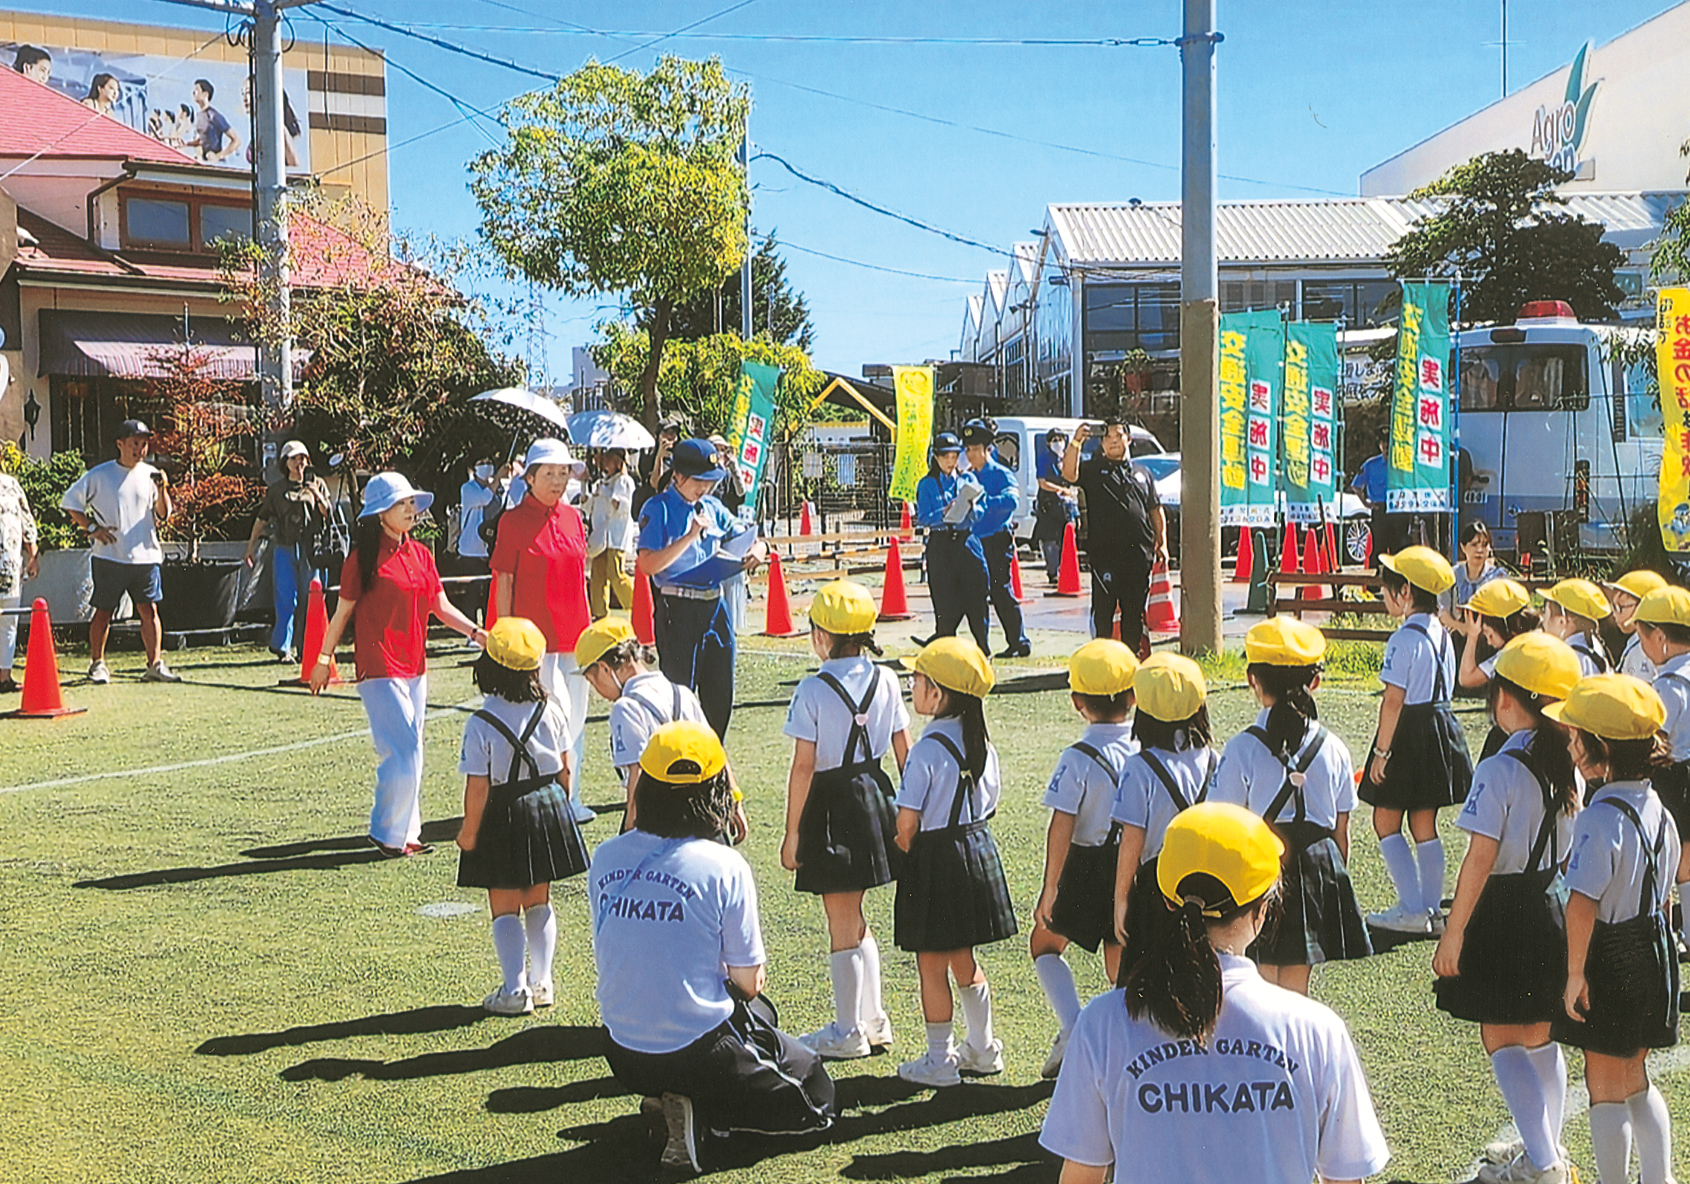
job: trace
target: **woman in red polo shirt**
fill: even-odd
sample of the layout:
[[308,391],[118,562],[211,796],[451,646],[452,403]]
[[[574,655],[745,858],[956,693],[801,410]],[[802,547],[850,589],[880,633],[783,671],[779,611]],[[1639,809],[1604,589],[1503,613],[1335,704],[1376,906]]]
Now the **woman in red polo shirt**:
[[[588,687],[573,657],[577,640],[589,623],[586,533],[581,515],[564,500],[571,477],[584,470],[560,439],[543,438],[528,448],[525,478],[528,487],[524,500],[501,516],[490,564],[493,574],[493,601],[496,618],[514,615],[532,620],[546,636],[547,652],[540,675],[549,695],[564,707],[569,717],[570,759],[572,768],[580,769]],[[578,786],[572,790],[571,805],[577,823],[590,821],[595,815],[581,803]]]
[[420,790],[423,768],[423,737],[427,697],[425,643],[430,614],[483,645],[487,634],[448,602],[431,553],[408,533],[434,496],[414,489],[400,473],[383,472],[367,483],[352,550],[341,571],[338,609],[329,624],[309,682],[314,696],[329,682],[332,655],[349,621],[355,624],[355,660],[359,695],[364,705],[379,758],[369,838],[388,857],[421,854],[433,849],[421,842]]

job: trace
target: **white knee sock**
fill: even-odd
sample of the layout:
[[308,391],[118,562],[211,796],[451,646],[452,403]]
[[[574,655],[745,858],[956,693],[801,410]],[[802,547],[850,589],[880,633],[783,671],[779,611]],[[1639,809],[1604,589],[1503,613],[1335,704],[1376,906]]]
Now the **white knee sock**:
[[1062,1031],[1071,1030],[1081,1011],[1081,1004],[1071,969],[1060,954],[1045,954],[1035,959],[1034,966],[1037,977],[1052,1010],[1055,1014]]
[[983,982],[975,986],[959,987],[958,992],[968,1031],[966,1041],[970,1047],[980,1050],[985,1050],[991,1047],[994,1040],[989,983]]
[[862,987],[859,1012],[859,1019],[872,1021],[882,1018],[885,1014],[881,988],[881,961],[877,942],[871,930],[865,934],[858,948],[862,966]]
[[1526,1054],[1538,1075],[1546,1106],[1552,1132],[1558,1149],[1564,1127],[1567,1090],[1567,1072],[1565,1058],[1560,1044],[1553,1041],[1539,1047],[1526,1049]]
[[532,983],[549,982],[552,978],[552,966],[555,952],[557,931],[555,915],[549,903],[528,908],[523,916],[529,956],[529,978]]
[[1630,1155],[1631,1131],[1629,1108],[1626,1103],[1598,1103],[1590,1106],[1589,1119],[1591,1136],[1599,1184],[1629,1184],[1628,1167]]
[[1491,1055],[1492,1066],[1500,1089],[1532,1164],[1541,1170],[1554,1165],[1559,1159],[1557,1143],[1551,1129],[1551,1120],[1539,1077],[1525,1049],[1516,1045],[1499,1049]]
[[1679,891],[1681,934],[1687,947],[1690,947],[1690,884],[1680,886]]
[[1418,910],[1421,897],[1420,882],[1413,850],[1404,836],[1400,833],[1383,836],[1379,841],[1381,855],[1399,898],[1399,903],[1404,910],[1413,911]]
[[1446,868],[1445,850],[1441,839],[1435,837],[1416,846],[1422,909],[1428,912],[1440,909]]
[[493,942],[504,978],[504,989],[509,993],[528,986],[525,969],[526,942],[523,921],[519,915],[511,914],[494,918],[492,925]]
[[942,1058],[951,1054],[953,1047],[953,1022],[925,1024],[929,1056]]
[[1634,1136],[1639,1163],[1641,1184],[1664,1184],[1671,1179],[1671,1121],[1664,1099],[1656,1087],[1652,1085],[1627,1098],[1625,1104]]
[[830,973],[836,1008],[836,1024],[841,1033],[858,1029],[861,1009],[861,998],[864,978],[862,958],[857,948],[833,952],[830,956]]

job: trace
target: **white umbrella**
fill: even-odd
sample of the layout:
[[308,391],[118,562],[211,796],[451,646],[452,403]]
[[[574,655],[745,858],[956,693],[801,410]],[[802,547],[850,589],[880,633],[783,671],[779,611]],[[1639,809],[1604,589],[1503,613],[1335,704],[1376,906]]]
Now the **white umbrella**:
[[576,413],[568,418],[568,429],[571,441],[581,447],[595,449],[622,449],[636,451],[652,448],[656,442],[648,430],[636,420],[627,415],[604,409],[596,409]]
[[513,387],[484,392],[473,397],[470,401],[492,402],[515,408],[546,420],[568,432],[568,420],[554,400],[525,389]]

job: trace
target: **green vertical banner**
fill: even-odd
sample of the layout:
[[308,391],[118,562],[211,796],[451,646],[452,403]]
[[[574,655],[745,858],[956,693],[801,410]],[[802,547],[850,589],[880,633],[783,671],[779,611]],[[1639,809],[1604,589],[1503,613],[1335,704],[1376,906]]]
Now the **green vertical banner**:
[[1303,524],[1319,523],[1323,504],[1329,521],[1336,517],[1336,487],[1335,446],[1340,366],[1336,325],[1295,322],[1287,326],[1281,416],[1287,520]]
[[1450,288],[1446,283],[1404,281],[1394,370],[1388,457],[1386,509],[1393,513],[1438,513],[1450,511],[1449,394],[1446,381],[1451,342],[1448,312]]
[[1219,388],[1220,430],[1221,525],[1271,526],[1275,523],[1277,440],[1276,426],[1285,344],[1283,324],[1277,311],[1225,314],[1221,319]]
[[893,500],[914,502],[918,482],[928,471],[928,451],[931,443],[934,408],[935,369],[930,366],[894,366],[892,368],[898,417],[894,470],[888,496]]
[[731,423],[733,427],[728,438],[745,496],[740,515],[747,521],[755,521],[758,485],[765,462],[768,442],[776,412],[775,392],[781,373],[780,368],[743,360]]

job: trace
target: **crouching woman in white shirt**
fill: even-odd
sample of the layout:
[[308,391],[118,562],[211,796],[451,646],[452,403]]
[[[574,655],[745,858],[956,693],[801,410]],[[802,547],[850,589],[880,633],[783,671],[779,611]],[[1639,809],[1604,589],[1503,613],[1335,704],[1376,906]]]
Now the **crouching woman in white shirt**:
[[1201,803],[1182,812],[1169,824],[1157,868],[1157,885],[1176,918],[1125,973],[1124,986],[1092,1000],[1075,1026],[1041,1136],[1041,1145],[1065,1159],[1061,1184],[1101,1184],[1113,1162],[1117,1182],[1174,1180],[1195,1184],[1251,1178],[1269,1184],[1356,1181],[1382,1170],[1389,1156],[1351,1038],[1342,1021],[1324,1005],[1265,982],[1243,953],[1261,931],[1276,894],[1284,845],[1261,818],[1235,804]]
[[782,1134],[824,1129],[835,1114],[834,1088],[818,1056],[777,1028],[778,1016],[763,997],[765,961],[753,874],[742,856],[715,840],[726,831],[734,806],[722,745],[707,724],[678,720],[656,729],[641,755],[636,829],[598,845],[589,870],[599,1008],[607,1031],[604,1056],[622,1086],[660,1102],[669,1137],[661,1160],[664,1168],[698,1172],[698,1131]]

